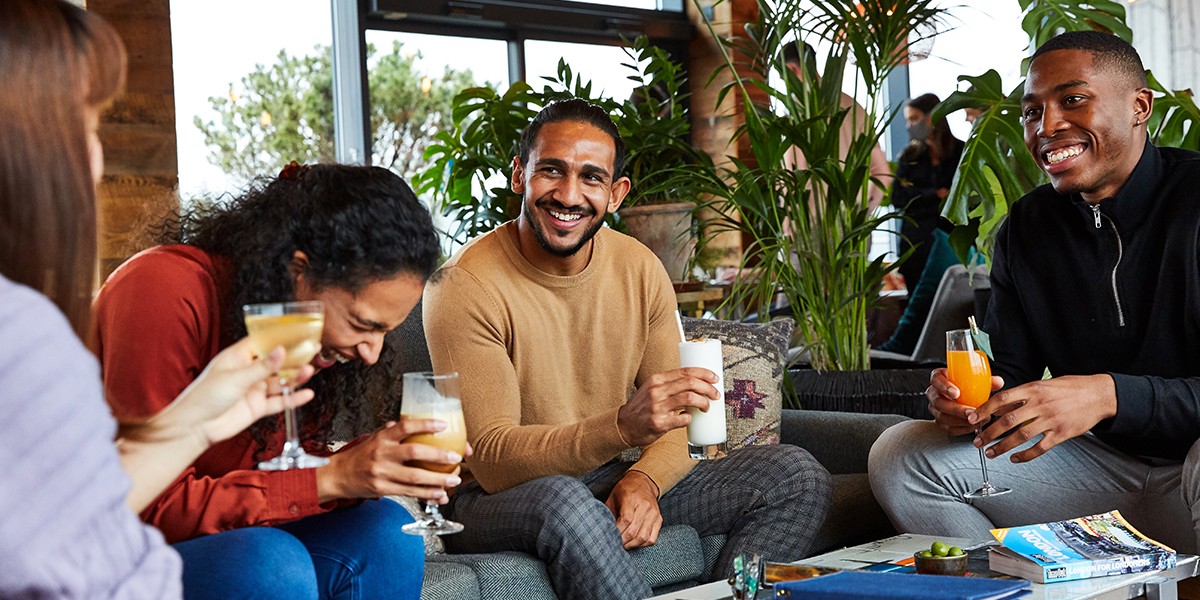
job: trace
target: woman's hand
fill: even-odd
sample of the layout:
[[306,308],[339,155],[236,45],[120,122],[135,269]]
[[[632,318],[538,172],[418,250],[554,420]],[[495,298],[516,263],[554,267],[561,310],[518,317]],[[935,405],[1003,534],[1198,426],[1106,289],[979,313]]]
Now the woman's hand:
[[[139,442],[157,442],[190,439],[201,452],[216,443],[234,436],[262,417],[280,412],[286,407],[283,396],[276,390],[268,392],[267,378],[281,366],[285,356],[284,348],[278,347],[260,360],[256,360],[253,347],[247,338],[230,346],[215,356],[199,377],[180,394],[167,408],[144,422],[122,424],[120,434],[121,439]],[[312,390],[299,390],[290,395],[289,402],[292,407],[302,405],[313,398]],[[313,375],[312,366],[304,366],[296,379],[299,384]]]
[[[212,445],[235,435],[263,416],[277,413],[285,408],[283,396],[268,391],[267,378],[281,366],[285,356],[283,348],[275,348],[268,356],[258,361],[248,340],[242,340],[219,353],[209,364],[201,375],[164,410],[143,422],[121,422],[117,443],[122,465],[133,481],[126,502],[135,513],[141,511],[191,463]],[[313,391],[302,390],[289,396],[291,406],[303,404],[313,397]],[[300,370],[297,381],[305,381],[314,372],[310,366]]]
[[[330,464],[317,469],[318,498],[320,502],[344,498],[376,498],[388,495],[408,496],[445,504],[448,500],[446,489],[459,485],[462,456],[457,453],[422,444],[407,443],[407,439],[414,434],[442,432],[447,426],[445,421],[421,419],[403,419],[398,422],[389,423],[363,440],[332,455]],[[449,472],[437,472],[409,465],[414,461],[444,465]],[[472,452],[468,444],[465,455],[470,456]]]

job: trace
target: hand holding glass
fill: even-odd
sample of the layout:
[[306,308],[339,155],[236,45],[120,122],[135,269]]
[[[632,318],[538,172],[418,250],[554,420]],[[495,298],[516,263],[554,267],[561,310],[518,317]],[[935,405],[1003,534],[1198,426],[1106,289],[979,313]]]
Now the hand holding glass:
[[691,407],[686,409],[692,417],[687,427],[688,448],[690,457],[699,460],[710,460],[725,457],[727,450],[727,433],[724,394],[722,345],[719,339],[701,339],[680,342],[679,347],[681,367],[698,367],[710,370],[719,378],[715,386],[720,394],[719,399],[711,401],[707,413]]
[[259,356],[264,356],[277,346],[282,346],[287,353],[284,361],[275,376],[281,388],[285,403],[284,417],[287,438],[281,455],[258,464],[260,470],[287,470],[295,468],[315,468],[328,464],[328,459],[306,453],[300,445],[296,412],[291,406],[290,397],[296,376],[301,368],[310,363],[319,350],[324,321],[322,302],[317,301],[244,305],[243,312],[248,334]]
[[[959,390],[958,403],[977,408],[987,401],[991,392],[991,373],[987,355],[981,350],[976,349],[971,330],[965,329],[947,331],[947,377]],[[983,447],[979,447],[979,453],[983,477],[983,486],[963,496],[971,499],[1002,495],[1011,492],[1011,489],[992,486],[988,477],[986,458]]]
[[[405,439],[404,443],[423,444],[464,455],[466,450],[466,431],[461,406],[458,373],[436,374],[429,372],[404,373],[403,379],[401,419],[433,419],[447,422],[447,428],[439,432],[415,434]],[[417,535],[443,535],[457,533],[463,530],[463,524],[445,519],[440,513],[437,502],[426,500],[425,505],[425,518],[401,527],[405,533]],[[410,466],[432,471],[448,473],[452,472],[460,465],[409,461]]]

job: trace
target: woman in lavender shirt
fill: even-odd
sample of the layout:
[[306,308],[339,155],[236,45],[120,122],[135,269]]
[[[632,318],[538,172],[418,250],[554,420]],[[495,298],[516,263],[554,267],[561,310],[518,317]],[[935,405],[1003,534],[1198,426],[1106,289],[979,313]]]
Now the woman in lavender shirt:
[[[166,410],[146,423],[115,423],[103,401],[97,363],[78,338],[86,328],[96,269],[96,219],[94,187],[103,163],[97,132],[99,111],[118,93],[124,76],[125,54],[116,32],[99,18],[61,0],[1,0],[0,9],[0,227],[0,598],[180,598],[180,559],[155,530],[141,523],[135,515],[212,443],[232,436],[260,417],[283,409],[281,397],[266,395],[265,377],[282,362],[282,348],[257,361],[247,343],[236,344],[217,356],[201,376]],[[295,399],[301,403],[311,398],[311,391]]]

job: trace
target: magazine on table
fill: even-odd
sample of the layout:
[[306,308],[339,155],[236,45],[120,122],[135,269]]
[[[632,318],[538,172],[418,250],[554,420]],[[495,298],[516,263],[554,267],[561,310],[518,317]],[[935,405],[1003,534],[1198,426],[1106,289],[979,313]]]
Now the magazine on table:
[[990,530],[1001,546],[993,547],[989,554],[989,567],[992,572],[1008,574],[1039,583],[1047,583],[1085,579],[1102,576],[1169,569],[1176,565],[1176,553],[1173,549],[1142,534],[1115,511],[1057,522]]

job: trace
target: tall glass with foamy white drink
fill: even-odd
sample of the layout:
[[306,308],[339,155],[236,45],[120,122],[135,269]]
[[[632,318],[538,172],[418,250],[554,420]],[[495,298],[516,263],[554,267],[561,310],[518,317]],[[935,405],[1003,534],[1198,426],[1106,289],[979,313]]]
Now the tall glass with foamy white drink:
[[692,417],[687,430],[689,454],[692,458],[702,460],[720,458],[726,454],[727,448],[726,414],[724,400],[725,390],[723,374],[722,346],[719,339],[702,339],[680,342],[679,347],[681,367],[696,367],[708,369],[717,375],[718,380],[715,386],[719,394],[719,399],[711,401],[707,413],[692,407],[686,408]]

